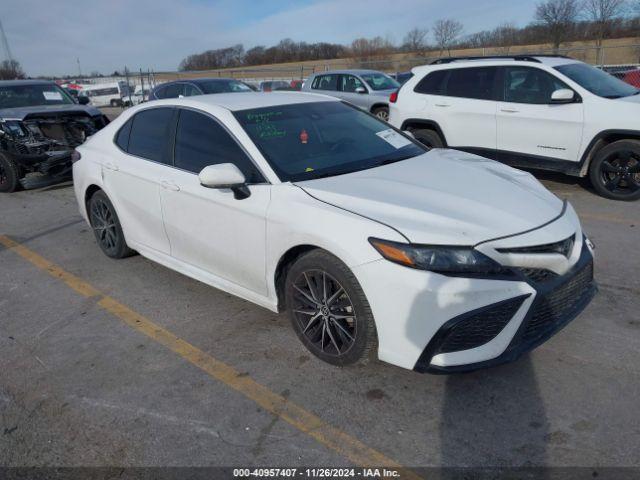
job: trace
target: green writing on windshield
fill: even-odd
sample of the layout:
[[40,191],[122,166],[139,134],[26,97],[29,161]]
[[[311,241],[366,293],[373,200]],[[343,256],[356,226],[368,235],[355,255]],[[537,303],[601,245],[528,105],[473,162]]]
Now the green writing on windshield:
[[278,138],[286,136],[286,130],[271,122],[282,116],[282,111],[269,111],[271,112],[251,113],[247,114],[247,120],[248,120],[255,124],[256,133],[260,139]]

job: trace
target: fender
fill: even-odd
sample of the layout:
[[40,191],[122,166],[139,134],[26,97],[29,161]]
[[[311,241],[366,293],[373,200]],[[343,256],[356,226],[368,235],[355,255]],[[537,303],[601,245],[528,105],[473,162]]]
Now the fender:
[[594,136],[584,151],[584,152],[579,163],[581,177],[586,176],[591,162],[596,153],[608,142],[606,140],[613,137],[610,141],[615,141],[625,139],[640,139],[640,130],[607,129],[600,132]]
[[408,130],[408,126],[411,125],[411,126],[418,125],[428,127],[438,133],[443,141],[445,147],[449,147],[445,136],[440,126],[436,121],[415,118],[411,118],[405,120],[402,124],[400,130]]

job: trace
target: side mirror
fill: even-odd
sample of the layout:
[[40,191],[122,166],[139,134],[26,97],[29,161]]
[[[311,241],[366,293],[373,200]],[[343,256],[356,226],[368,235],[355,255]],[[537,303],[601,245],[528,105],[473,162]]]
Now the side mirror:
[[361,86],[355,88],[355,92],[359,94],[363,94],[367,93],[367,91],[365,87]]
[[228,188],[232,190],[236,199],[240,200],[250,196],[250,191],[246,185],[246,178],[236,165],[229,163],[222,164],[212,165],[206,167],[199,173],[198,177],[201,185],[207,188],[218,189]]
[[79,104],[84,105],[90,104],[89,103],[89,98],[85,96],[78,96],[77,100]]
[[569,89],[558,89],[553,92],[551,98],[551,103],[557,104],[562,103],[572,103],[575,99],[575,94],[573,90]]

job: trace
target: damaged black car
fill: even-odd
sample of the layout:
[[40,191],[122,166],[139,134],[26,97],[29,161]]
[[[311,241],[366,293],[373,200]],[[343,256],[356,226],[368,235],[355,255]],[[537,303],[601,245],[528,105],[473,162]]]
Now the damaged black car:
[[108,119],[96,108],[80,104],[55,83],[48,81],[18,80],[14,81],[0,81],[0,192],[11,192],[24,188],[38,188],[69,180],[72,174],[72,153],[75,147],[83,143],[89,137],[109,123]]

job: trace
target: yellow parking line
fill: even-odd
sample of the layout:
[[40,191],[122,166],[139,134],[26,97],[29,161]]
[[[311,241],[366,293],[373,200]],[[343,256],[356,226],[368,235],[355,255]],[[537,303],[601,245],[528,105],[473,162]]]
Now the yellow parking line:
[[[237,391],[253,401],[272,414],[280,418],[346,458],[357,466],[385,466],[402,469],[399,464],[353,437],[324,421],[319,417],[272,391],[228,365],[216,359],[109,296],[104,294],[76,276],[66,271],[24,246],[1,234],[0,243],[34,265],[61,280],[74,290],[86,297],[96,297],[97,304],[132,328],[144,334],[174,352],[212,377]],[[420,479],[411,471],[403,470],[401,478]]]

